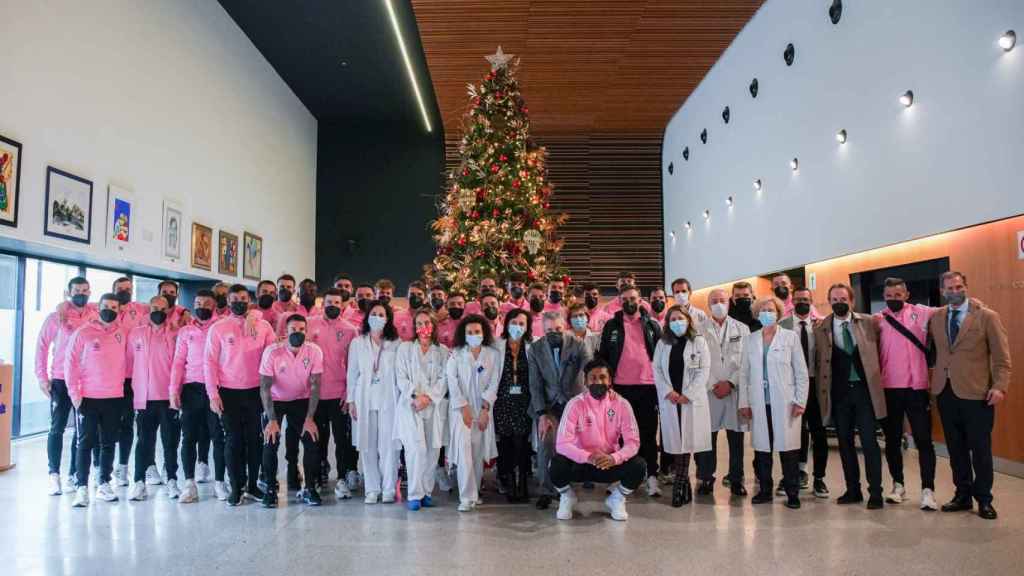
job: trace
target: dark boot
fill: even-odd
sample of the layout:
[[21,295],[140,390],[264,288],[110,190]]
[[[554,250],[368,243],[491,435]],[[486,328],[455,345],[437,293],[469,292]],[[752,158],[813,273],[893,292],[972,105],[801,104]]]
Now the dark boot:
[[529,503],[528,477],[528,473],[524,470],[520,470],[517,475],[518,502],[523,503]]
[[673,484],[672,497],[672,506],[677,508],[690,503],[693,497],[691,484],[688,476],[676,474]]

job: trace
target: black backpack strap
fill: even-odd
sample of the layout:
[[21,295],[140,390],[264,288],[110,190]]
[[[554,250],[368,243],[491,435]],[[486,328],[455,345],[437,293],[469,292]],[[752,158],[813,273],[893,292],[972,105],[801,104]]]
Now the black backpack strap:
[[905,326],[900,322],[890,315],[882,314],[886,321],[898,332],[913,343],[919,350],[923,352],[928,360],[929,367],[934,363],[932,350],[927,346]]

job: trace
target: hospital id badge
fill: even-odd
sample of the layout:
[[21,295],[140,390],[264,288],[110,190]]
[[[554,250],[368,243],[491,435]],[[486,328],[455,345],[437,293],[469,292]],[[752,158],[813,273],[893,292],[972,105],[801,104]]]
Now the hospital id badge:
[[371,386],[376,386],[380,384],[380,378],[378,375],[374,375],[372,379]]
[[521,395],[522,393],[522,386],[520,385],[512,385],[514,386],[510,386],[509,391],[510,395]]

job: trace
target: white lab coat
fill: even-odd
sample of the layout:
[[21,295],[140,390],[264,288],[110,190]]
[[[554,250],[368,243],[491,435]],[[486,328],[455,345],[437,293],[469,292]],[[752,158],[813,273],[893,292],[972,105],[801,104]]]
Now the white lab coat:
[[[659,405],[662,447],[665,452],[671,454],[685,454],[709,451],[711,447],[711,428],[708,395],[708,388],[710,369],[710,358],[706,339],[700,334],[692,340],[678,340],[676,344],[670,345],[659,339],[654,354],[654,373]],[[669,368],[672,346],[684,345],[685,368],[680,392],[691,401],[680,406],[670,402],[665,398],[673,389]]]
[[[398,394],[395,421],[395,439],[406,447],[418,446],[428,450],[439,449],[447,436],[445,429],[448,423],[448,410],[447,387],[445,375],[446,364],[450,353],[447,348],[439,344],[432,344],[426,354],[427,371],[422,369],[420,345],[416,340],[399,344],[396,356],[396,377]],[[431,398],[431,405],[419,412],[415,412],[411,406],[416,394],[425,394]]]
[[499,340],[491,346],[482,346],[479,359],[484,368],[477,378],[472,377],[475,363],[468,347],[455,348],[446,363],[446,383],[449,391],[450,409],[450,438],[448,458],[453,463],[461,462],[464,456],[462,452],[468,445],[467,438],[471,430],[464,425],[461,411],[463,406],[469,405],[475,421],[485,400],[492,408],[487,428],[483,431],[482,454],[472,455],[483,463],[497,457],[497,451],[493,420],[493,406],[496,398],[504,360],[504,343]]
[[776,452],[800,449],[802,417],[792,417],[792,405],[806,406],[809,383],[808,373],[798,336],[795,332],[779,327],[770,343],[767,360],[768,374],[768,386],[774,435],[776,440],[775,446],[770,445],[765,399],[763,387],[763,343],[761,330],[751,333],[747,338],[741,369],[739,391],[739,408],[752,408],[752,443],[755,451]]
[[[744,345],[750,333],[747,325],[728,316],[720,327],[712,318],[703,323],[703,332],[707,341],[710,356],[711,368],[708,386],[708,392],[712,431],[727,430],[746,432],[749,428],[748,423],[738,416],[738,390]],[[728,395],[720,399],[712,392],[713,385],[722,380],[731,382],[736,388]]]
[[400,341],[382,340],[383,347],[379,365],[379,386],[385,387],[378,390],[373,387],[373,367],[376,357],[373,352],[369,335],[361,335],[351,341],[347,367],[347,402],[356,404],[357,416],[352,429],[352,444],[360,451],[366,450],[365,441],[367,437],[369,421],[366,417],[370,411],[374,397],[385,399],[379,406],[380,429],[382,433],[379,438],[393,441],[394,433],[394,419],[397,396],[396,376],[395,372],[396,354]]

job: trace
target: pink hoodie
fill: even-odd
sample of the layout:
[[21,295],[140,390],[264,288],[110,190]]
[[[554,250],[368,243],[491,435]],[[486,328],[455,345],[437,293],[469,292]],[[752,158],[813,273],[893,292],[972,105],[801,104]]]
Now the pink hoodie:
[[91,320],[80,327],[72,334],[67,345],[67,353],[65,359],[65,378],[69,395],[73,402],[79,402],[83,398],[103,399],[108,398],[122,398],[124,394],[124,381],[126,377],[126,338],[116,322],[105,326],[98,320]]
[[160,326],[147,325],[136,327],[128,334],[126,356],[126,373],[132,378],[133,406],[137,411],[145,409],[148,401],[161,401],[169,399],[172,364],[175,350],[176,332],[166,321]]
[[324,316],[316,316],[309,319],[307,326],[307,340],[318,345],[323,354],[323,373],[321,383],[321,399],[328,400],[346,398],[347,386],[347,368],[348,352],[351,341],[358,335],[358,329],[353,325],[340,317],[334,320],[330,320]]
[[254,322],[251,329],[246,328],[246,318],[233,316],[216,321],[208,331],[205,355],[204,377],[208,395],[211,400],[219,397],[219,388],[240,389],[250,389],[259,387],[259,366],[264,349],[276,340],[273,330],[267,322],[261,320]]
[[[82,308],[78,308],[72,305],[58,307],[58,310],[48,315],[39,334],[35,358],[35,371],[37,378],[40,382],[54,379],[61,380],[65,378],[65,358],[68,341],[73,332],[89,321],[98,318],[98,311],[95,304],[88,304]],[[53,361],[48,374],[47,367],[51,345],[53,353]]]
[[170,391],[173,396],[180,395],[183,384],[191,382],[203,383],[205,379],[204,369],[205,365],[205,349],[208,332],[216,320],[212,319],[205,323],[195,318],[178,332],[171,372]]
[[[640,442],[637,424],[630,403],[610,389],[606,396],[600,400],[596,400],[587,391],[570,399],[565,408],[557,433],[556,448],[558,453],[580,464],[586,464],[592,453],[599,451],[611,456],[617,465],[621,464],[637,454]],[[621,438],[623,447],[618,447]]]

